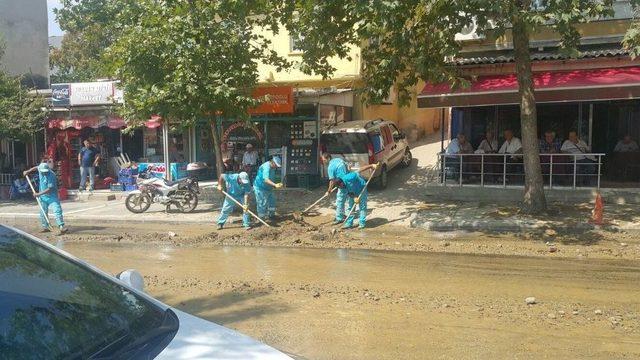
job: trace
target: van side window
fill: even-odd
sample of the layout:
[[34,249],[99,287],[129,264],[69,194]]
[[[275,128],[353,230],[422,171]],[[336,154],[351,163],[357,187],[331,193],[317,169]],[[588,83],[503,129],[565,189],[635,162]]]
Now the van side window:
[[392,144],[394,141],[390,131],[389,126],[383,126],[381,129],[384,137],[385,145],[390,144]]
[[375,131],[368,134],[373,147],[374,153],[378,153],[384,150],[384,145],[383,138],[379,131]]

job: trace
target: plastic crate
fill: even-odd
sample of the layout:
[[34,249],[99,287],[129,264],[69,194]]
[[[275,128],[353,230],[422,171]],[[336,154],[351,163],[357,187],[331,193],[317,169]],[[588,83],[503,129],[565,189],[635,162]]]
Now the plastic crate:
[[124,187],[125,191],[133,191],[138,189],[137,185],[135,184],[131,185],[125,185]]
[[119,183],[115,183],[110,184],[110,191],[117,192],[125,191],[124,190],[124,185]]

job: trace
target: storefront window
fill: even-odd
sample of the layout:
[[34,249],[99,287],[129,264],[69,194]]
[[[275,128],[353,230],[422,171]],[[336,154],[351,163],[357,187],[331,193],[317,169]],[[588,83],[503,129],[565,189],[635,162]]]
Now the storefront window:
[[[143,128],[144,156],[140,161],[143,162],[157,163],[164,162],[163,135],[161,127],[156,128]],[[176,162],[179,163],[187,161],[188,157],[188,136],[185,131],[181,130],[170,131],[169,138],[169,162],[172,163]]]

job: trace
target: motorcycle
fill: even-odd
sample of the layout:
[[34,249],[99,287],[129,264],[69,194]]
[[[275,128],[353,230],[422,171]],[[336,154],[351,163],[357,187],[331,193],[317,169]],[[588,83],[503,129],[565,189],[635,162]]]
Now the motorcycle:
[[150,175],[148,170],[139,174],[136,182],[138,186],[138,190],[131,191],[125,201],[126,208],[133,213],[142,213],[148,210],[152,203],[159,203],[166,206],[166,211],[168,211],[171,205],[175,205],[181,212],[186,213],[192,212],[196,209],[198,202],[199,186],[198,181],[192,178],[188,178],[175,181],[170,181]]

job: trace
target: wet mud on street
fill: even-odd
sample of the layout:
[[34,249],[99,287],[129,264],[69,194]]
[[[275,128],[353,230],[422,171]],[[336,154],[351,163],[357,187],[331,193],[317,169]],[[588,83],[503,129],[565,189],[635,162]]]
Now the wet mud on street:
[[[171,244],[159,245],[84,243],[65,243],[65,250],[112,273],[133,267],[143,274],[150,294],[175,307],[240,331],[285,351],[310,359],[463,359],[513,358],[524,359],[557,358],[633,359],[640,357],[640,306],[638,286],[640,265],[630,261],[559,259],[375,251],[363,250],[242,247],[177,247]],[[526,297],[535,297],[535,304],[526,304]]]
[[[44,237],[55,244],[59,239],[65,250],[111,273],[133,268],[144,274],[147,292],[170,305],[247,334],[277,348],[307,359],[549,359],[640,359],[640,267],[637,238],[601,238],[590,244],[565,240],[560,234],[556,238],[502,234],[488,235],[460,233],[430,234],[403,228],[382,226],[364,231],[332,231],[327,219],[313,218],[311,225],[288,222],[286,227],[253,229],[247,232],[233,224],[220,233],[205,225],[121,224],[74,224],[69,235]],[[15,224],[29,231],[37,230],[33,225]],[[535,297],[534,305],[524,302],[527,297]]]

